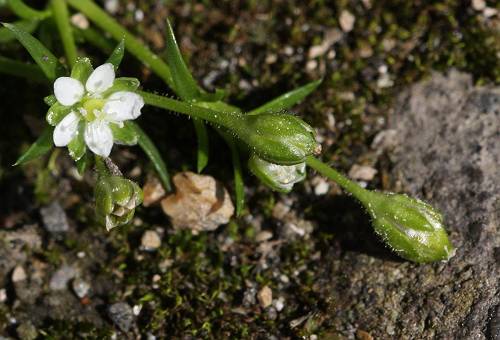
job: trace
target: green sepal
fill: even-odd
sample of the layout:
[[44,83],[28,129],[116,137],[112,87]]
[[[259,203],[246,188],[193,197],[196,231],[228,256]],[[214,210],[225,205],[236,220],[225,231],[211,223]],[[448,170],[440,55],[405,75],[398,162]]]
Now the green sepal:
[[124,39],[122,39],[115,48],[107,60],[106,63],[111,63],[114,67],[115,71],[118,69],[121,62],[123,58],[125,49],[125,43]]
[[71,72],[71,78],[72,78],[79,80],[84,86],[92,71],[93,73],[93,68],[90,59],[86,57],[79,57],[76,61]]
[[96,212],[100,215],[104,216],[108,215],[112,213],[114,209],[114,204],[112,194],[112,188],[110,183],[108,182],[107,177],[101,177],[96,184],[94,191],[95,200],[96,208]]
[[121,78],[116,78],[112,86],[108,89],[102,93],[103,97],[106,97],[110,95],[115,92],[122,91],[126,91],[133,92],[137,90],[139,88],[140,84],[139,80],[137,78],[129,77],[119,77]]
[[58,102],[55,102],[48,110],[46,116],[46,120],[48,124],[52,126],[56,126],[64,117],[72,111],[72,107],[70,106],[64,106]]
[[124,122],[123,127],[121,127],[117,124],[111,122],[109,125],[112,131],[115,142],[126,145],[136,145],[138,142],[138,135],[133,127],[128,122]]
[[114,202],[120,206],[124,206],[128,203],[135,193],[133,182],[129,180],[119,176],[112,176],[108,178],[112,192],[112,197]]
[[82,175],[85,173],[85,172],[90,166],[92,162],[92,158],[89,152],[86,151],[82,157],[78,160],[76,162],[77,169],[79,174]]
[[50,127],[46,127],[40,136],[30,147],[15,163],[14,166],[24,164],[30,161],[42,156],[52,149],[53,145],[53,127],[48,126]]
[[51,95],[44,97],[44,101],[46,105],[50,106],[54,105],[57,101],[56,97],[54,96],[56,95]]
[[278,165],[266,161],[253,154],[248,161],[248,166],[252,173],[262,181],[267,186],[276,191],[284,193],[289,193],[293,188],[294,184],[304,180],[306,176],[306,167],[305,163],[301,163],[294,165]]
[[84,139],[84,135],[85,123],[81,120],[78,125],[78,131],[76,135],[70,142],[68,145],[68,150],[71,157],[76,161],[80,160],[84,155],[86,150],[86,145]]

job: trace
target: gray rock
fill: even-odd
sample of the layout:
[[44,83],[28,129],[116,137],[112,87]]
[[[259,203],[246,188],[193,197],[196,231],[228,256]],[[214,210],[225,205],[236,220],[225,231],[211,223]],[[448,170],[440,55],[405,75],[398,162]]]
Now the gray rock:
[[108,308],[108,314],[110,318],[113,322],[121,331],[126,332],[130,329],[134,320],[133,310],[128,304],[123,302],[119,302],[112,305]]
[[78,274],[78,269],[73,266],[64,265],[56,271],[52,276],[49,285],[51,290],[55,290],[54,291],[66,289],[68,287],[68,283],[71,279],[75,278]]
[[66,214],[60,204],[56,201],[49,205],[40,209],[40,211],[44,225],[47,231],[51,233],[56,234],[67,232],[69,230],[69,226]]
[[434,74],[432,79],[417,84],[401,94],[397,102],[391,128],[397,131],[399,142],[394,153],[395,166],[393,176],[398,177],[408,193],[430,202],[444,213],[451,240],[457,248],[456,254],[449,262],[420,265],[349,252],[333,264],[340,272],[333,272],[329,289],[334,292],[330,312],[335,315],[334,328],[353,338],[356,329],[370,330],[370,334],[376,338],[421,339],[498,339],[498,310],[500,302],[500,235],[499,231],[500,205],[500,88],[474,87],[470,76],[453,71],[447,76]]

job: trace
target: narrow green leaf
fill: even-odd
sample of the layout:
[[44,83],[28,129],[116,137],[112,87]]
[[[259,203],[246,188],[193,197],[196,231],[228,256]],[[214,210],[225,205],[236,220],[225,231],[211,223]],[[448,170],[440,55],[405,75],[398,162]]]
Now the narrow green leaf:
[[42,71],[37,65],[25,63],[0,56],[0,73],[2,73],[24,78],[28,79],[32,81],[43,83],[47,83],[47,79],[45,75]]
[[115,71],[117,70],[123,58],[125,49],[125,42],[123,38],[115,48],[109,57],[106,62],[111,63],[114,67]]
[[[14,24],[22,29],[27,32],[31,33],[38,27],[39,21],[37,20],[22,20],[14,22]],[[4,27],[0,27],[0,43],[6,43],[15,39],[15,37],[13,33],[8,29]]]
[[4,23],[3,25],[11,31],[19,42],[24,46],[33,58],[34,60],[40,67],[49,80],[53,80],[64,73],[64,67],[52,53],[35,38],[30,34],[16,26],[11,24]]
[[217,132],[222,136],[229,148],[231,152],[232,162],[233,166],[234,186],[235,191],[236,215],[239,216],[243,209],[245,201],[244,185],[242,169],[240,157],[238,148],[237,143],[235,139],[230,133],[226,131],[221,129],[217,129]]
[[197,137],[198,146],[197,153],[197,169],[198,173],[202,172],[208,163],[209,153],[209,143],[207,129],[203,121],[199,119],[193,118],[193,122],[195,129]]
[[53,141],[52,136],[53,132],[53,128],[49,126],[45,128],[41,135],[30,147],[15,163],[14,166],[24,164],[39,157],[43,155],[52,149],[53,145]]
[[109,124],[112,131],[114,140],[119,143],[126,145],[136,145],[138,142],[138,135],[135,128],[128,122],[124,122],[124,126],[120,127],[116,124],[113,123]]
[[196,100],[200,92],[197,84],[183,59],[175,38],[173,30],[169,20],[167,18],[166,47],[166,52],[167,62],[169,66],[175,86],[176,93],[185,101],[191,101]]
[[[175,38],[173,30],[169,20],[167,18],[166,46],[167,60],[172,76],[177,94],[185,101],[192,101],[197,100],[201,92],[197,84],[183,59]],[[208,162],[209,152],[209,143],[207,130],[203,121],[197,119],[193,119],[193,123],[195,128],[198,143],[197,158],[197,171],[200,172],[204,169]]]
[[236,211],[236,215],[240,216],[244,206],[245,201],[244,184],[243,179],[242,168],[238,149],[235,142],[233,141],[229,146],[231,150],[232,161],[233,165],[234,181],[235,193]]
[[90,59],[87,57],[82,57],[77,59],[72,69],[71,74],[71,78],[77,79],[78,80],[83,84],[85,84],[88,78],[93,71],[93,68]]
[[321,83],[323,79],[320,79],[309,83],[303,86],[286,93],[251,111],[247,114],[253,115],[260,114],[266,112],[279,112],[287,109],[298,103],[316,89]]
[[51,11],[47,10],[42,11],[34,9],[25,4],[22,0],[8,0],[8,4],[14,14],[21,18],[31,20],[42,20],[51,16]]
[[160,154],[158,150],[152,141],[142,129],[137,124],[133,122],[129,122],[130,126],[134,129],[138,137],[138,143],[139,145],[150,159],[158,174],[163,185],[167,191],[171,191],[170,177],[168,172],[167,167]]

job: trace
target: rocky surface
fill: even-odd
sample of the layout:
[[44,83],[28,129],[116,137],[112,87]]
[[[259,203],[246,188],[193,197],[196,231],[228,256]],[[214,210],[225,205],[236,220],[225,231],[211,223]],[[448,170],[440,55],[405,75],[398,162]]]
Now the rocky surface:
[[500,88],[473,87],[470,75],[451,71],[448,75],[434,74],[431,79],[414,85],[399,96],[391,124],[397,132],[398,144],[393,156],[396,163],[393,174],[400,179],[405,191],[429,201],[444,212],[452,241],[457,248],[456,255],[448,262],[429,265],[420,265],[351,253],[335,263],[340,271],[334,274],[333,292],[336,297],[331,304],[336,316],[335,324],[345,335],[354,336],[356,330],[367,331],[376,338],[421,339],[499,339],[498,314],[500,299],[500,235],[499,231],[500,187]]

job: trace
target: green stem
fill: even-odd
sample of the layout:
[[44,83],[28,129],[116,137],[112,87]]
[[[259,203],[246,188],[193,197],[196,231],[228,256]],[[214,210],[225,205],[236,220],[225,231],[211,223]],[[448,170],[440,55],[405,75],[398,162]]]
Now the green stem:
[[73,67],[77,57],[77,50],[72,31],[72,27],[70,26],[70,22],[68,9],[65,0],[51,0],[50,4],[57,27],[62,41],[68,64],[71,68]]
[[105,31],[109,33],[112,37],[118,41],[125,40],[126,49],[147,66],[149,67],[168,84],[171,88],[175,90],[175,85],[172,78],[170,70],[167,64],[163,61],[146,46],[135,37],[98,6],[89,0],[66,0],[70,5],[84,14],[96,25]]
[[177,100],[143,91],[137,92],[144,98],[145,103],[156,107],[188,115],[192,117],[202,119],[218,126],[223,126],[229,129],[233,129],[236,123],[241,116],[241,113],[233,112],[219,112],[206,108],[197,106],[193,104],[179,101]]
[[317,159],[312,156],[306,157],[306,164],[320,173],[326,177],[334,181],[342,187],[346,191],[350,193],[360,201],[363,203],[368,203],[371,199],[371,193],[354,182],[350,180],[339,172]]

